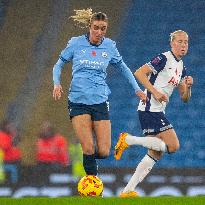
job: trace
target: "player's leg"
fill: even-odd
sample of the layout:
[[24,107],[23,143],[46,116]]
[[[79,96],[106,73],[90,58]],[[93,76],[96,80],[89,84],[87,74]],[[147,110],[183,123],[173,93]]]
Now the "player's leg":
[[159,133],[157,136],[159,139],[164,140],[162,141],[166,144],[167,148],[167,152],[169,153],[173,153],[177,151],[179,149],[180,145],[178,138],[174,129],[172,128],[173,129],[169,129]]
[[[143,180],[150,172],[157,161],[160,160],[164,152],[160,151],[153,150],[149,149],[147,156],[146,154],[145,156],[138,165],[134,173],[126,186],[123,191],[122,196],[126,195],[127,193],[129,194],[130,192],[133,193],[136,187],[139,183],[143,181]],[[171,153],[175,152],[178,148],[179,150],[179,141],[175,132],[174,129],[169,129],[159,133],[156,135],[156,139],[158,138],[163,140],[167,146],[168,152]]]
[[92,125],[91,116],[87,114],[83,114],[83,115],[74,116],[72,119],[72,123],[75,134],[79,141],[82,147],[83,153],[83,164],[86,174],[91,175],[97,175],[97,166],[94,153],[95,151],[93,137]]
[[123,151],[131,145],[140,145],[146,148],[158,151],[165,152],[167,151],[167,146],[165,142],[160,138],[157,138],[156,135],[149,135],[145,137],[143,137],[133,136],[128,133],[121,133],[119,137],[119,139],[115,147],[115,155],[116,160],[118,160],[120,159],[123,152]]
[[123,197],[129,197],[130,193],[135,193],[136,197],[137,195],[138,194],[134,191],[136,187],[139,183],[143,181],[143,180],[150,172],[157,161],[160,160],[163,154],[163,152],[152,150],[148,150],[148,152],[140,162],[136,168],[135,172],[134,173],[126,186],[120,196]]
[[[142,137],[128,136],[128,134],[125,138],[126,142],[129,145],[137,144],[135,145],[141,145],[148,148],[149,149],[148,154],[144,156],[144,157],[138,165],[133,175],[129,181],[127,185],[123,191],[122,195],[129,195],[130,192],[133,193],[137,185],[145,178],[157,161],[161,158],[162,154],[166,151],[167,143],[162,140],[164,136],[169,134],[170,133],[169,129],[173,127],[171,125],[169,122],[165,117],[163,113],[162,113],[140,112],[139,117],[141,125],[143,132],[147,137]],[[151,134],[153,136],[147,136]]]
[[99,159],[105,158],[109,155],[111,144],[111,126],[109,114],[108,109],[109,111],[109,106],[108,102],[105,102],[100,104],[92,106],[91,109],[93,124],[93,129],[95,133],[96,139],[96,143],[97,147],[96,148],[95,157]]
[[84,114],[82,115],[74,116],[72,119],[72,123],[75,134],[81,144],[83,153],[83,164],[85,171],[87,175],[97,175],[97,167],[94,151],[95,153],[93,136],[92,125],[91,116],[88,114]]
[[133,136],[127,133],[121,133],[119,138],[121,139],[121,143],[123,142],[126,146],[126,148],[131,145],[140,145],[146,148],[157,151],[172,153],[177,151],[179,148],[179,140],[173,128],[166,130],[156,135],[149,135],[145,137],[141,137]]
[[[161,152],[150,150],[148,152],[140,162],[136,168],[135,172],[134,173],[126,186],[121,194],[122,197],[128,195],[128,197],[130,193],[135,193],[135,189],[138,184],[143,181],[143,180],[151,170],[157,161],[156,157],[157,158],[159,159],[159,155],[160,157],[162,152]],[[156,158],[152,157],[153,154]],[[155,153],[155,154],[153,153],[154,151]]]
[[93,124],[90,110],[90,106],[82,104],[76,103],[75,103],[68,101],[68,104],[69,114],[72,121],[73,128],[75,132],[76,136],[81,144],[83,153],[83,164],[86,174],[91,175],[97,175],[97,164],[95,158],[95,152],[93,134]]
[[123,152],[128,146],[133,145],[140,145],[146,148],[158,151],[165,152],[167,151],[167,147],[165,142],[160,138],[156,138],[156,134],[165,130],[172,128],[172,126],[166,118],[162,112],[143,112],[139,111],[139,118],[143,132],[143,134],[147,137],[143,137],[133,136],[127,133],[121,133],[119,137],[119,139],[115,147],[115,155],[116,161],[120,159]]
[[96,137],[97,148],[96,157],[96,158],[100,159],[101,158],[105,158],[109,155],[111,144],[111,125],[110,120],[102,120],[98,121],[94,121],[93,124]]
[[88,154],[89,155],[94,154],[94,143],[93,138],[92,125],[91,116],[88,114],[82,114],[84,115],[79,115],[72,118],[72,125],[76,136],[81,144],[82,148],[84,154]]

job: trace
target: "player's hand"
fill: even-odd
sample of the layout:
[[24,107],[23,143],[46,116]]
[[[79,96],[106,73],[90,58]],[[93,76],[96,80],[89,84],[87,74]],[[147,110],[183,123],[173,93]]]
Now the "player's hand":
[[186,76],[185,79],[185,84],[186,84],[188,88],[192,87],[193,83],[193,78],[190,76]]
[[141,91],[137,91],[136,94],[138,96],[144,105],[148,100],[148,99],[145,93]]
[[53,93],[53,97],[55,100],[59,100],[61,98],[63,91],[62,86],[60,85],[54,85]]
[[155,91],[153,94],[154,98],[159,102],[161,103],[164,102],[168,102],[168,98],[167,95],[158,91]]

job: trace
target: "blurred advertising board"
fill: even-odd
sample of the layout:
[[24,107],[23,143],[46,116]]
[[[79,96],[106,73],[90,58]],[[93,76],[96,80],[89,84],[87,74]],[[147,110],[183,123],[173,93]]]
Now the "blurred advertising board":
[[[40,171],[35,167],[22,167],[21,170],[16,170],[19,172],[14,174],[13,169],[7,170],[5,181],[0,183],[0,197],[13,197],[18,198],[32,196],[57,197],[78,195],[77,190],[77,185],[79,178],[73,177],[70,168],[62,170],[49,169]],[[164,195],[177,196],[188,196],[205,195],[205,169],[189,169],[153,169],[152,171],[138,187],[137,190],[141,196],[160,196]],[[118,196],[119,194],[127,183],[134,171],[132,168],[105,168],[99,170],[99,176],[104,183],[104,190],[103,195],[106,197]]]

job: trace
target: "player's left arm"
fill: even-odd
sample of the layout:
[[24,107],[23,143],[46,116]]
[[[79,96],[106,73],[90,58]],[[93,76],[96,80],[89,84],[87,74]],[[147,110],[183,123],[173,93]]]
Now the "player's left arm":
[[193,83],[193,78],[190,76],[185,76],[181,83],[180,83],[178,87],[180,96],[183,102],[186,102],[184,103],[188,102],[191,96],[191,90]]
[[112,54],[113,52],[112,58],[110,62],[113,66],[118,68],[124,77],[127,78],[129,83],[131,84],[135,91],[136,96],[138,96],[143,103],[146,103],[147,99],[147,98],[146,94],[142,91],[137,82],[133,74],[129,68],[128,67],[123,60],[121,55],[116,47],[116,44],[113,40],[112,43]]

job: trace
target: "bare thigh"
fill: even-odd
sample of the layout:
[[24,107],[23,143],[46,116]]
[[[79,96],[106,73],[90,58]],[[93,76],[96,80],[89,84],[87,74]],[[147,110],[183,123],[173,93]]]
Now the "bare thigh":
[[95,121],[93,122],[94,130],[96,137],[96,141],[98,149],[98,153],[102,156],[108,156],[110,151],[111,143],[111,125],[110,120],[102,120],[98,121]]
[[157,137],[164,141],[168,148],[168,151],[171,153],[175,152],[179,149],[180,145],[178,138],[174,129],[169,129],[165,131],[158,134]]
[[94,148],[93,131],[93,123],[91,119],[91,116],[87,114],[83,114],[83,115],[74,116],[72,119],[72,123],[75,134],[81,144],[82,148],[84,154],[88,154],[89,155],[94,154],[95,150]]

